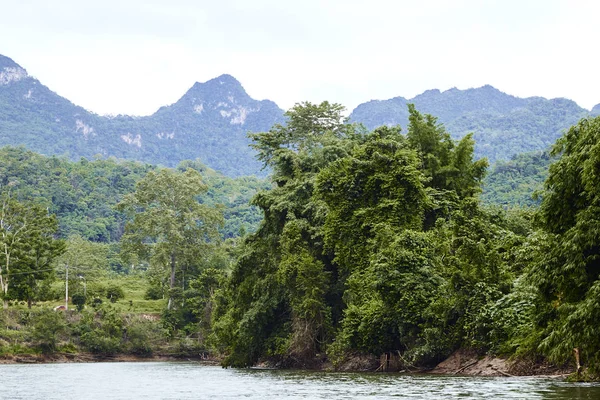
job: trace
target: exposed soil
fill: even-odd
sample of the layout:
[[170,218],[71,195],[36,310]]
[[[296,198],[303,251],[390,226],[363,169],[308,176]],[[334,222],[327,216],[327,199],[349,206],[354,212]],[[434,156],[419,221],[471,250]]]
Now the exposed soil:
[[[560,367],[551,365],[541,360],[520,360],[514,361],[499,357],[481,356],[471,350],[460,349],[456,351],[446,359],[431,370],[422,372],[436,374],[474,376],[543,376],[564,377],[574,372],[574,368],[568,365]],[[0,357],[0,364],[8,364],[25,363],[29,364],[52,363],[122,362],[179,361],[195,361],[207,365],[220,365],[220,360],[216,358],[207,358],[200,356],[156,355],[147,357],[131,355],[122,355],[106,356],[87,353],[54,353],[52,354],[19,354]],[[356,353],[348,357],[336,370],[344,372],[372,372],[380,369],[380,359],[372,355]],[[323,359],[318,363],[300,369],[310,369],[333,370],[332,365]],[[281,369],[282,365],[262,363],[256,367]]]
[[479,356],[476,352],[468,350],[461,349],[456,351],[449,357],[428,373],[439,374],[464,375],[473,376],[565,376],[575,371],[568,366],[560,367],[553,366],[540,360],[524,360],[512,361],[505,358],[486,356]]
[[337,371],[350,372],[361,372],[374,371],[380,366],[380,362],[378,358],[373,355],[357,353],[347,357],[345,361],[338,366]]

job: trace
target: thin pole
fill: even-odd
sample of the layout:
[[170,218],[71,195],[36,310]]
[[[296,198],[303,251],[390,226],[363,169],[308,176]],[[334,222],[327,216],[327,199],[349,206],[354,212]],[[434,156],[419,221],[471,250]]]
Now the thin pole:
[[68,264],[66,264],[66,270],[65,289],[65,309],[68,310]]

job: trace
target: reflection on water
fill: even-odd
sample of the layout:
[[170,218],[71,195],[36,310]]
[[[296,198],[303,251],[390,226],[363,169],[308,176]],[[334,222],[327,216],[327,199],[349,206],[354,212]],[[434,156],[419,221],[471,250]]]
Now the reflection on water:
[[190,363],[147,362],[140,363],[43,364],[39,365],[0,365],[0,398],[13,399],[61,399],[207,399],[211,398],[228,399],[365,399],[403,398],[424,399],[486,398],[507,399],[600,399],[600,384],[575,384],[541,378],[495,378],[359,373],[337,373],[261,370],[236,370]]

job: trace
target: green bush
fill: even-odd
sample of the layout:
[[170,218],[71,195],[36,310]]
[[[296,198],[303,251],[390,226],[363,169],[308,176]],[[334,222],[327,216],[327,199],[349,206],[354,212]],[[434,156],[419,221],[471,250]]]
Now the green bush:
[[92,301],[92,307],[97,308],[103,304],[103,300],[101,298],[95,297]]
[[80,342],[83,348],[88,351],[97,354],[112,354],[122,352],[123,326],[123,320],[119,313],[111,308],[102,307],[97,313],[87,312],[81,313],[81,319],[74,329],[74,334],[80,336]]
[[126,335],[128,340],[127,349],[129,353],[144,356],[150,356],[153,351],[153,344],[159,341],[164,337],[158,324],[154,322],[147,322],[137,321],[131,323],[126,330]]
[[81,344],[86,350],[96,354],[104,354],[106,355],[118,353],[121,349],[121,342],[120,338],[107,336],[105,331],[102,329],[95,329],[89,332],[85,332],[81,337]]
[[37,346],[44,352],[50,352],[55,350],[58,342],[58,336],[66,331],[66,327],[67,327],[64,314],[55,312],[51,310],[45,310],[32,317],[31,340]]
[[87,286],[87,295],[89,298],[98,297],[102,297],[106,296],[107,287],[99,283],[94,282],[90,282]]
[[86,296],[81,293],[77,293],[72,295],[72,301],[73,305],[75,305],[78,311],[82,311],[86,303]]
[[164,293],[162,288],[158,286],[150,286],[146,291],[144,297],[145,300],[160,300],[164,298]]
[[119,286],[112,284],[106,288],[106,298],[110,300],[113,303],[125,297],[123,289]]

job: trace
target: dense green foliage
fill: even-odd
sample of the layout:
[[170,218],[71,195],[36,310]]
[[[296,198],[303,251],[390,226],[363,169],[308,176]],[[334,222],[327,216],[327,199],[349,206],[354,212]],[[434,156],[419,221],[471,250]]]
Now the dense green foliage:
[[[599,120],[582,120],[556,145],[553,156],[561,158],[551,167],[539,211],[482,207],[478,198],[487,164],[486,160],[473,161],[474,141],[469,134],[457,143],[431,115],[423,115],[410,105],[408,133],[404,136],[398,128],[381,127],[369,133],[343,120],[339,105],[304,103],[288,111],[289,123],[252,136],[260,159],[273,170],[274,190],[260,193],[253,200],[264,212],[263,224],[242,245],[230,278],[215,292],[211,344],[226,356],[225,365],[246,366],[268,358],[282,365],[307,366],[320,361],[325,353],[336,366],[353,353],[398,353],[406,365],[432,365],[462,346],[484,352],[547,357],[558,364],[572,360],[572,348],[577,348],[593,374],[600,366],[596,327],[598,274],[597,210]],[[496,170],[508,174],[512,168],[524,168],[527,175],[541,174],[550,157],[545,155],[518,157]]]
[[489,347],[489,331],[482,315],[484,309],[509,292],[514,274],[506,251],[522,241],[529,227],[516,217],[501,212],[481,210],[476,199],[487,163],[483,160],[473,162],[474,143],[470,135],[455,143],[436,119],[410,108],[411,121],[406,137],[396,128],[380,128],[371,133],[362,132],[342,119],[339,105],[299,104],[287,113],[290,123],[253,136],[260,159],[273,169],[274,190],[257,194],[253,202],[263,209],[265,218],[259,230],[247,239],[227,285],[218,299],[214,329],[215,341],[228,356],[225,362],[232,365],[251,365],[261,358],[274,357],[284,364],[306,365],[325,352],[334,360],[341,360],[345,354],[355,351],[375,353],[402,351],[412,363],[425,363],[439,359],[461,345]]
[[544,182],[548,175],[548,169],[553,159],[548,152],[535,152],[515,155],[508,161],[497,161],[490,169],[484,180],[483,191],[481,198],[484,203],[500,205],[504,207],[531,207],[539,205],[540,199],[536,196],[542,192]]
[[584,119],[568,131],[557,143],[553,149],[553,153],[560,156],[559,160],[551,166],[545,185],[545,192],[538,216],[543,235],[533,246],[535,253],[529,272],[530,281],[539,290],[535,321],[537,328],[532,335],[541,339],[538,349],[555,361],[563,362],[571,357],[574,348],[579,349],[584,364],[589,365],[594,373],[600,373],[600,334],[598,323],[600,313],[600,116],[593,119]]
[[[12,185],[13,195],[22,200],[35,200],[59,218],[59,235],[63,238],[78,235],[88,240],[107,243],[119,241],[124,229],[125,219],[114,207],[125,195],[134,191],[136,184],[149,172],[158,168],[137,162],[119,160],[112,158],[89,161],[85,158],[74,163],[63,157],[46,157],[21,148],[5,147],[0,149],[0,187]],[[254,177],[228,178],[214,171],[197,161],[185,161],[180,164],[179,169],[193,168],[202,173],[209,187],[207,194],[201,200],[209,205],[223,204],[225,221],[222,231],[225,238],[237,237],[242,232],[253,232],[260,222],[260,212],[248,202],[258,190],[269,188],[268,182]]]

